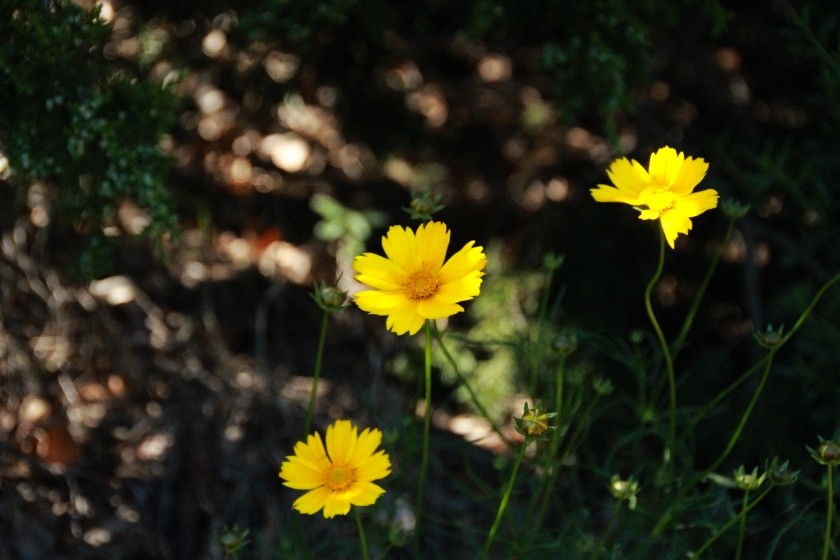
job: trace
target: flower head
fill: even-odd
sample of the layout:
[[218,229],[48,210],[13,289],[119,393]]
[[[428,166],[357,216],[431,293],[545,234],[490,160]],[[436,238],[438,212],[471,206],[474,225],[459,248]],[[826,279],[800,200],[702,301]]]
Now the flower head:
[[338,420],[326,429],[326,449],[319,433],[309,435],[306,442],[298,442],[294,448],[295,455],[287,456],[281,467],[279,477],[284,480],[284,485],[294,489],[309,491],[294,501],[293,508],[304,514],[314,514],[322,510],[325,518],[348,514],[351,506],[371,506],[385,490],[372,482],[390,474],[391,466],[389,456],[382,451],[375,451],[382,441],[382,432],[376,429],[365,429],[359,434],[349,420]]
[[371,253],[358,255],[353,262],[357,281],[373,288],[356,293],[355,302],[361,309],[375,315],[387,316],[386,327],[397,334],[416,333],[427,319],[436,319],[448,317],[464,310],[458,303],[479,295],[486,258],[481,247],[475,247],[472,241],[445,261],[450,235],[446,226],[440,222],[430,222],[418,227],[416,232],[399,226],[392,226],[381,240],[386,257]]
[[701,158],[685,157],[683,153],[666,146],[651,155],[647,171],[638,161],[621,158],[612,163],[607,172],[615,187],[601,184],[589,191],[597,202],[617,202],[631,205],[640,211],[640,220],[659,220],[669,246],[673,248],[676,237],[680,234],[687,234],[692,227],[691,219],[717,206],[719,193],[712,189],[692,192],[708,171],[708,164]]

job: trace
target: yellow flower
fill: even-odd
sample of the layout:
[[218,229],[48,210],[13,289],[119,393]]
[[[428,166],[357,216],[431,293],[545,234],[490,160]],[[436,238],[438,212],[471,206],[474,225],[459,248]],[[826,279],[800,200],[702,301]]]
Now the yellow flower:
[[323,509],[324,518],[348,514],[351,506],[371,506],[385,490],[371,481],[383,478],[392,472],[389,456],[382,451],[374,452],[382,440],[382,432],[376,429],[366,429],[359,434],[349,420],[338,420],[327,428],[326,439],[326,450],[319,433],[308,436],[306,443],[300,441],[294,446],[295,455],[287,456],[281,467],[279,477],[283,479],[285,486],[298,490],[309,490],[293,503],[293,508],[303,514],[314,514]]
[[386,327],[397,334],[416,333],[427,319],[436,319],[448,317],[464,310],[458,303],[479,295],[486,258],[481,247],[474,247],[473,240],[444,262],[450,238],[450,232],[442,222],[430,222],[419,226],[416,232],[399,226],[392,226],[381,241],[386,257],[370,253],[357,256],[353,263],[358,281],[372,288],[356,293],[355,300],[359,308],[374,315],[386,315]]
[[648,171],[638,161],[621,158],[612,163],[607,172],[615,187],[602,184],[590,190],[594,199],[599,202],[616,202],[630,204],[640,211],[639,219],[648,220],[659,219],[668,244],[673,249],[677,234],[687,234],[692,227],[691,218],[717,206],[718,194],[714,189],[692,192],[705,175],[709,165],[701,158],[685,157],[683,153],[666,146],[651,155]]

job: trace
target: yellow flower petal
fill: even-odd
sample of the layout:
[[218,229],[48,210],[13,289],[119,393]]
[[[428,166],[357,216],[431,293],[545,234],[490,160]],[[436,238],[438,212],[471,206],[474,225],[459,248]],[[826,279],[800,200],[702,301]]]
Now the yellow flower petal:
[[358,462],[356,470],[357,480],[367,482],[383,478],[391,473],[391,465],[389,457],[383,452],[379,452],[362,461]]
[[330,493],[327,487],[323,486],[310,491],[296,499],[292,507],[303,514],[314,514],[321,510],[325,505]]
[[675,179],[684,160],[684,156],[682,152],[678,153],[675,149],[666,146],[651,155],[650,159],[648,172],[652,183],[664,186],[673,185]]
[[386,320],[386,327],[391,331],[399,335],[407,333],[412,335],[417,333],[422,327],[425,321],[424,317],[418,314],[416,304],[411,304],[394,309],[388,316]]
[[435,298],[443,302],[454,303],[466,300],[471,299],[479,294],[482,281],[482,272],[473,272],[445,284],[441,285]]
[[416,236],[417,248],[417,259],[425,268],[436,269],[440,269],[443,264],[448,247],[450,238],[450,233],[444,224],[440,222],[430,222],[426,224],[419,226]]
[[683,213],[688,217],[694,217],[708,210],[715,208],[718,203],[718,193],[714,190],[709,189],[690,194],[680,199],[676,205],[676,209]]
[[354,486],[354,495],[348,500],[355,506],[366,506],[371,505],[386,491],[374,483],[366,482],[360,482]]
[[396,309],[412,304],[402,292],[385,292],[374,290],[366,290],[358,293],[353,297],[359,308],[369,313],[376,315],[387,315]]
[[323,512],[325,518],[331,518],[337,515],[345,515],[350,512],[351,503],[343,493],[332,493],[327,496]]
[[590,193],[597,202],[616,202],[623,203],[635,206],[639,205],[640,203],[638,194],[631,194],[619,189],[605,185],[600,185],[596,188],[590,189]]
[[462,306],[454,303],[448,303],[435,297],[419,301],[417,304],[417,313],[422,317],[426,319],[438,319],[451,316],[464,310]]
[[417,246],[415,234],[411,229],[398,226],[391,226],[388,231],[385,237],[382,238],[382,245],[388,259],[392,261],[398,266],[407,271],[415,269],[416,264]]
[[406,279],[406,272],[393,261],[387,259],[379,255],[368,253],[362,255],[356,256],[353,262],[353,267],[357,274],[355,277],[358,281],[377,289],[391,291],[400,290]]
[[[442,267],[439,275],[441,284],[446,284],[468,275],[474,272],[479,272],[483,270],[486,264],[486,256],[484,255],[482,247],[474,247],[474,242],[470,241],[462,249],[451,256]],[[479,294],[475,294],[469,297],[472,297]]]
[[701,158],[695,159],[688,156],[683,163],[673,183],[672,192],[679,196],[689,195],[700,182],[704,178],[709,166],[707,162]]
[[674,210],[662,214],[660,219],[662,230],[669,245],[673,250],[677,234],[688,234],[692,227],[691,221],[684,213]]
[[339,420],[327,428],[326,441],[327,452],[331,461],[335,464],[347,464],[355,446],[357,437],[356,430],[349,420]]
[[648,185],[650,181],[648,173],[639,163],[634,160],[632,162],[626,158],[622,158],[615,161],[610,167],[607,172],[612,182],[617,188],[628,196],[634,196],[639,194]]

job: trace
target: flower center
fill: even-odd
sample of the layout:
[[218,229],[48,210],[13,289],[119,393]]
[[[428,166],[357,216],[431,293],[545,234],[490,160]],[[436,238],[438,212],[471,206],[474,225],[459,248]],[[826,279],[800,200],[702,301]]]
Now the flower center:
[[412,300],[421,300],[426,299],[434,295],[439,290],[439,279],[438,275],[427,269],[422,269],[409,275],[403,286],[403,289],[408,298]]
[[354,481],[354,474],[353,470],[341,465],[332,465],[327,473],[325,485],[332,491],[342,491]]
[[648,209],[660,213],[664,212],[673,208],[677,198],[671,190],[666,186],[653,185],[648,187],[641,193],[640,198],[643,204]]

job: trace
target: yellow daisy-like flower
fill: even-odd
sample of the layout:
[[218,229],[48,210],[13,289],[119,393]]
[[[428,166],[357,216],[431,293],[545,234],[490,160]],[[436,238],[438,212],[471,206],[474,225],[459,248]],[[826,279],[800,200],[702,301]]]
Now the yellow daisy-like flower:
[[322,510],[325,518],[348,514],[351,506],[371,506],[385,490],[372,482],[391,474],[390,458],[382,450],[376,451],[381,442],[382,432],[376,429],[366,429],[359,433],[349,420],[338,420],[326,429],[326,449],[319,433],[308,436],[306,443],[298,442],[294,448],[295,454],[285,458],[278,476],[283,479],[285,486],[298,490],[309,490],[293,503],[293,508],[303,514],[314,514]]
[[601,184],[591,190],[592,197],[599,202],[617,202],[631,205],[640,211],[640,220],[659,220],[667,242],[672,249],[676,238],[680,234],[687,234],[692,227],[691,218],[716,207],[719,194],[713,189],[692,192],[708,171],[708,164],[701,158],[685,157],[683,153],[666,146],[651,155],[647,171],[638,161],[621,158],[612,163],[607,172],[615,187]]
[[416,233],[408,228],[393,225],[382,239],[382,245],[387,258],[373,253],[358,255],[353,262],[357,281],[373,288],[356,293],[355,300],[360,309],[375,315],[386,315],[386,327],[397,334],[415,334],[423,325],[426,319],[436,319],[448,317],[464,310],[458,303],[471,299],[479,294],[486,260],[482,247],[474,247],[473,240],[445,261],[450,235],[446,225],[440,222],[430,222],[417,228]]

